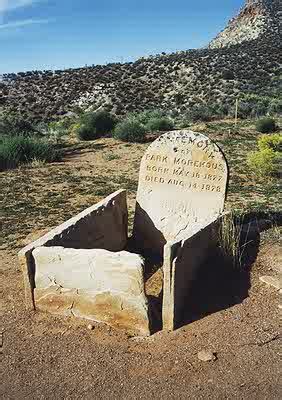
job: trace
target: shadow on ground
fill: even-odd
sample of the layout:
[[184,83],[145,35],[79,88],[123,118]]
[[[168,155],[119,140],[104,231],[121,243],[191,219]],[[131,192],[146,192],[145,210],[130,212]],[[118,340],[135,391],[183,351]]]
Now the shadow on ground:
[[200,267],[189,292],[185,300],[184,307],[181,315],[177,316],[176,329],[181,327],[218,311],[227,309],[235,305],[243,302],[248,296],[251,285],[250,280],[250,276],[251,268],[256,259],[260,242],[259,235],[249,244],[245,252],[245,258],[242,262],[242,266],[234,266],[224,260],[218,250],[212,254],[209,260]]
[[[250,279],[251,269],[256,260],[258,253],[261,239],[260,234],[264,231],[272,227],[281,225],[281,213],[274,212],[272,213],[249,213],[245,214],[243,219],[244,227],[241,232],[240,245],[243,250],[241,259],[239,264],[235,266],[230,262],[222,257],[222,255],[218,249],[212,254],[208,261],[200,267],[185,300],[181,314],[177,318],[176,327],[179,328],[192,322],[200,319],[217,311],[224,310],[241,303],[249,296],[249,290],[251,286]],[[242,224],[242,218],[236,221]]]

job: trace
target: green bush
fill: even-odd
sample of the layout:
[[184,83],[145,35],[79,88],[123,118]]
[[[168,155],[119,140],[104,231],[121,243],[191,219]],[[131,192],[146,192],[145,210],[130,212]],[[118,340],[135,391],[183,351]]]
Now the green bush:
[[14,135],[25,134],[29,134],[36,131],[32,123],[22,116],[12,112],[8,114],[2,113],[0,115],[0,134],[5,135],[10,135],[10,136]]
[[141,124],[145,126],[146,126],[150,119],[161,118],[165,117],[165,112],[160,110],[146,110],[138,113],[136,112],[129,113],[127,116],[127,120],[132,120]]
[[[114,127],[116,123],[115,118],[109,113],[103,110],[95,112],[87,112],[83,114],[80,118],[81,125],[85,127],[81,130],[87,132],[87,136],[92,136],[87,139],[82,140],[89,140],[98,138],[113,131]],[[92,131],[92,134],[89,133]]]
[[238,117],[241,119],[246,119],[250,117],[254,117],[256,115],[255,113],[255,109],[254,105],[251,104],[253,103],[246,101],[239,101],[238,108]]
[[282,101],[281,97],[262,96],[255,94],[244,94],[240,100],[239,107],[241,102],[245,103],[244,104],[243,108],[245,108],[245,112],[242,109],[242,113],[247,113],[247,117],[258,117],[267,115],[281,115],[282,111]]
[[277,172],[277,161],[278,155],[273,149],[267,148],[259,151],[253,152],[252,152],[248,155],[247,162],[249,167],[257,174],[261,176],[269,176]]
[[190,127],[191,123],[191,121],[186,119],[185,116],[184,118],[180,120],[178,124],[177,124],[180,129],[184,129]]
[[130,142],[142,142],[145,140],[146,134],[146,130],[144,126],[136,121],[132,120],[124,120],[124,121],[117,124],[114,131],[114,137],[123,141]]
[[3,137],[0,142],[0,171],[7,169],[16,167],[20,164],[30,162],[34,160],[38,160],[47,162],[51,162],[60,159],[60,153],[56,150],[52,144],[43,140],[36,139],[29,136],[19,135],[20,136]]
[[259,137],[258,142],[258,147],[260,151],[266,150],[267,149],[271,149],[276,152],[281,152],[282,150],[282,135],[278,134],[274,134],[270,135],[263,135]]
[[82,125],[78,122],[74,123],[70,126],[70,127],[68,131],[68,132],[70,135],[74,135],[78,136],[78,133],[77,132],[81,126]]
[[222,78],[225,80],[234,80],[235,78],[234,72],[231,70],[226,69],[224,70],[223,70],[222,74]]
[[97,135],[96,129],[92,129],[94,128],[87,124],[81,124],[83,125],[79,125],[76,129],[76,134],[79,139],[85,141],[97,139],[101,136]]
[[174,127],[173,121],[171,119],[164,117],[156,117],[158,118],[153,118],[148,121],[146,125],[146,128],[150,131],[152,132],[157,131],[168,131],[173,129]]
[[263,118],[259,120],[258,120],[256,124],[256,129],[258,132],[265,133],[270,133],[275,131],[276,129],[276,123],[274,119],[270,118]]
[[282,113],[282,99],[272,99],[269,105],[268,110],[268,111],[270,115],[281,115]]
[[208,106],[204,105],[198,105],[200,106],[195,106],[190,109],[186,115],[186,118],[192,122],[197,122],[199,121],[208,122],[212,120],[213,114],[211,110]]

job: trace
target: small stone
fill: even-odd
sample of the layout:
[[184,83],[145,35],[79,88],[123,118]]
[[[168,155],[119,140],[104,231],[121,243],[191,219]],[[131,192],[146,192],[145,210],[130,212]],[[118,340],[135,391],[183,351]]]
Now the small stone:
[[202,351],[198,352],[198,359],[201,361],[207,362],[210,361],[215,361],[217,359],[216,354],[216,353],[209,350],[200,350]]
[[93,330],[94,328],[95,327],[91,324],[90,324],[86,327],[90,330]]
[[279,279],[271,276],[262,276],[258,279],[260,279],[260,281],[268,285],[269,286],[271,286],[278,290],[280,289],[280,284]]

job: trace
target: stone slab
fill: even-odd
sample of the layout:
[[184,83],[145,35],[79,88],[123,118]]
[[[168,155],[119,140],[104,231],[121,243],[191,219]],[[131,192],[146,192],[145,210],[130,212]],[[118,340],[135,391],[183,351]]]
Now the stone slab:
[[136,241],[145,250],[150,250],[162,254],[164,245],[168,242],[178,241],[183,235],[190,236],[223,212],[228,176],[228,167],[224,156],[216,144],[202,134],[186,130],[169,132],[161,136],[149,146],[141,161],[133,235]]
[[218,234],[220,225],[222,220],[222,216],[216,218],[210,223],[191,236],[183,239],[178,242],[168,243],[165,245],[163,269],[164,273],[163,304],[162,314],[163,322],[163,329],[170,331],[175,329],[182,320],[184,311],[187,306],[186,301],[198,271],[201,266],[208,258],[212,249],[216,247],[218,240]]
[[150,334],[150,328],[147,299],[145,295],[143,273],[143,260],[139,255],[123,251],[114,253],[103,249],[68,249],[61,247],[39,247],[32,251],[35,263],[35,284],[34,295],[36,308],[56,314],[74,316],[105,323],[115,327],[123,328],[132,333],[145,336]]
[[88,208],[49,232],[37,240],[24,247],[18,254],[19,261],[23,274],[24,280],[26,305],[27,309],[34,309],[34,305],[33,290],[35,286],[34,279],[35,267],[32,252],[36,247],[45,246],[62,246],[68,248],[99,248],[114,251],[121,251],[126,247],[128,233],[127,226],[128,215],[125,190],[119,190],[110,195],[100,202]]

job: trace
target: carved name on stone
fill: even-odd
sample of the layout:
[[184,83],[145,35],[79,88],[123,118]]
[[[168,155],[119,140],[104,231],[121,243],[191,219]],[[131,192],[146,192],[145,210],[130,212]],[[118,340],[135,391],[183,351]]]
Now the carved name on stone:
[[201,134],[188,131],[169,132],[161,136],[150,145],[142,159],[140,170],[134,226],[134,237],[144,249],[152,249],[160,253],[164,244],[169,241],[173,241],[179,238],[184,234],[195,232],[223,211],[228,173],[226,161],[218,146],[205,136]]

